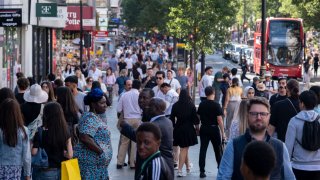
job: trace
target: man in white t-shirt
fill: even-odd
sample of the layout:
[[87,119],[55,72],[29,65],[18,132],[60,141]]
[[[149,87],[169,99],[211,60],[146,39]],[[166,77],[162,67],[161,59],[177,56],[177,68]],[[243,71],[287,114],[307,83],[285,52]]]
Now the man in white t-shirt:
[[278,87],[277,82],[274,82],[271,78],[272,76],[270,72],[266,72],[265,77],[265,79],[264,83],[266,87],[266,92],[267,90],[269,95],[269,99],[270,99],[272,95],[277,93],[278,91]]
[[164,95],[160,89],[161,85],[164,83],[165,77],[165,73],[162,71],[157,71],[155,75],[156,79],[157,86],[153,87],[152,90],[153,90],[155,95],[154,97],[160,98],[164,99],[165,96]]
[[210,66],[209,66],[205,68],[205,73],[201,80],[199,84],[200,88],[199,94],[200,96],[200,100],[202,101],[206,100],[206,96],[204,90],[206,87],[211,86],[212,86],[212,84],[213,80],[211,76],[213,72],[213,68]]
[[151,60],[154,62],[156,62],[159,56],[159,53],[157,52],[156,51],[154,48],[151,54]]
[[164,98],[165,102],[169,105],[165,112],[165,114],[168,118],[171,114],[171,112],[173,104],[177,102],[179,97],[179,95],[176,91],[172,89],[170,85],[167,83],[163,83],[160,87],[162,93],[164,94]]
[[170,70],[172,71],[172,77],[175,78],[176,76],[176,74],[172,66],[172,62],[167,62],[166,67],[167,65],[165,73],[167,77],[167,71]]
[[133,61],[131,57],[131,54],[127,53],[126,56],[125,60],[124,61],[126,62],[127,66],[126,67],[128,71],[128,77],[130,77],[132,70],[133,65]]
[[89,70],[88,76],[93,78],[93,81],[98,81],[99,77],[102,77],[102,71],[97,68],[95,64],[92,64],[91,66],[91,70]]
[[178,80],[174,78],[173,79],[173,75],[172,70],[167,70],[167,80],[166,78],[165,83],[168,83],[171,87],[171,88],[177,92],[179,94],[180,94],[181,86]]
[[138,56],[137,56],[135,51],[134,50],[131,56],[132,62],[134,65],[138,60]]

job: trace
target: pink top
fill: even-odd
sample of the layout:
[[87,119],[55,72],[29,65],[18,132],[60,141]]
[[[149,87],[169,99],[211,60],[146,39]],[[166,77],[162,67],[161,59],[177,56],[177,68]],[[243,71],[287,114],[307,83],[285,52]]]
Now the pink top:
[[191,75],[192,76],[186,76],[188,77],[188,81],[189,83],[193,83],[193,78],[195,78]]
[[115,75],[113,74],[109,76],[105,76],[103,79],[103,82],[107,85],[114,85],[116,81]]

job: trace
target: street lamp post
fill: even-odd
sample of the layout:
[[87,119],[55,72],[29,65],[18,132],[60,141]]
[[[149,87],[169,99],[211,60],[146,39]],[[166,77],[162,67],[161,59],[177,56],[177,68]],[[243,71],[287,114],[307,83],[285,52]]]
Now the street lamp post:
[[82,0],[80,0],[80,67],[82,67],[83,57],[82,58],[83,52],[83,14],[82,5],[83,7],[82,2]]
[[243,43],[247,42],[246,41],[246,0],[243,0],[244,5],[243,10],[243,14],[244,12],[243,17]]
[[265,77],[266,68],[265,63],[265,54],[266,50],[265,35],[266,17],[266,0],[262,0],[262,12],[261,29],[261,62],[260,73],[260,77],[261,81],[264,81]]

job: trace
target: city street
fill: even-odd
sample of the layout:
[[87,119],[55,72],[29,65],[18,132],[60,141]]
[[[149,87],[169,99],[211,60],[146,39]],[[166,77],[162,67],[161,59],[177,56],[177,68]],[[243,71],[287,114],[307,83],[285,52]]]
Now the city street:
[[[128,167],[124,167],[123,169],[116,169],[117,155],[118,145],[120,134],[116,126],[117,122],[116,112],[117,100],[117,96],[113,102],[113,106],[107,109],[108,117],[108,124],[111,131],[113,151],[113,157],[111,162],[109,166],[109,173],[112,180],[133,179],[134,175],[134,170],[132,170]],[[212,66],[214,70],[213,76],[217,71],[222,70],[222,67],[227,66],[229,69],[234,68],[238,68],[238,74],[241,74],[241,70],[239,66],[231,61],[223,59],[221,54],[215,54],[211,55],[206,55],[206,66]],[[178,179],[190,180],[199,179],[199,171],[198,160],[199,156],[200,144],[198,144],[189,148],[189,157],[193,165],[193,167],[190,174],[186,175],[186,171],[184,166],[183,172],[186,176]],[[208,179],[215,179],[218,171],[216,162],[213,150],[211,143],[208,148],[206,160],[206,173]],[[313,78],[311,85],[320,85],[319,80]],[[196,105],[198,105],[200,101],[199,100],[198,92],[196,95]],[[250,72],[247,76],[252,79],[255,75]],[[248,86],[250,84],[246,81],[244,81],[244,86]],[[302,90],[304,85],[300,81],[300,89]],[[198,137],[198,143],[201,140]]]
[[[134,170],[132,170],[128,167],[124,167],[124,168],[120,170],[116,169],[117,155],[118,145],[120,134],[116,127],[117,121],[116,114],[117,98],[114,98],[113,104],[114,105],[107,110],[108,116],[108,124],[111,131],[113,151],[113,157],[111,162],[109,166],[109,170],[110,178],[114,180],[133,179],[134,175]],[[193,165],[193,167],[190,174],[186,175],[186,171],[184,166],[183,172],[186,176],[178,179],[192,180],[190,179],[199,179],[199,169],[198,162],[200,146],[200,140],[198,137],[198,144],[189,148],[189,157]],[[232,61],[224,60],[219,54],[212,55],[206,55],[206,66],[213,66],[214,70],[214,73],[221,69],[222,67],[226,66],[230,68],[234,68],[235,67],[239,68],[239,66],[231,62]],[[206,160],[206,171],[207,179],[215,179],[218,171],[212,145],[210,144],[208,148]],[[196,105],[198,105],[200,101],[197,93],[196,101]],[[249,83],[245,82],[245,87]]]

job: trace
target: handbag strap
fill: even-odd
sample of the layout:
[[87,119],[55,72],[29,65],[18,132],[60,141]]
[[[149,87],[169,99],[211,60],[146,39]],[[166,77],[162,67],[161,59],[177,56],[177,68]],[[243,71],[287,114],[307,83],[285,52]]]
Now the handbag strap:
[[298,111],[297,110],[290,99],[288,97],[287,99],[290,103],[294,109],[296,113],[297,115],[298,113]]
[[39,148],[43,147],[42,146],[42,136],[43,130],[41,126],[40,128],[39,126],[38,131],[39,135],[38,133],[39,139]]

